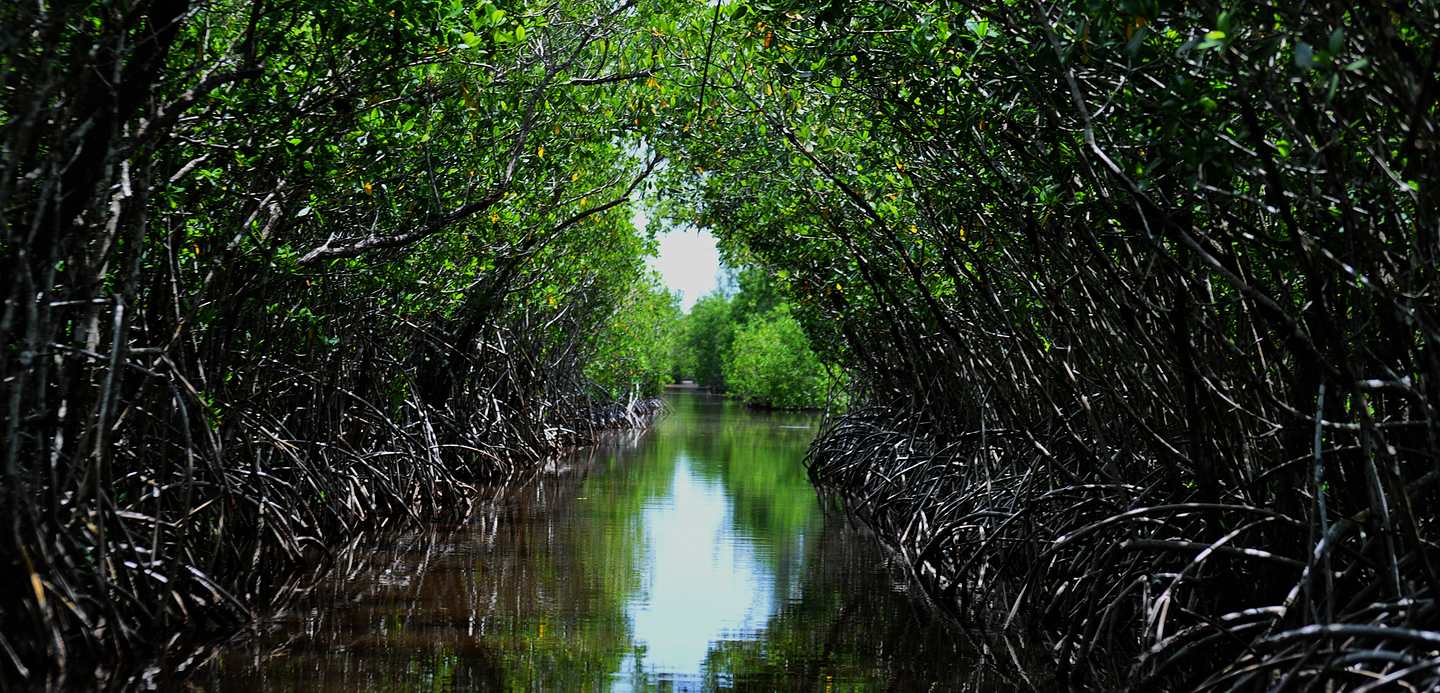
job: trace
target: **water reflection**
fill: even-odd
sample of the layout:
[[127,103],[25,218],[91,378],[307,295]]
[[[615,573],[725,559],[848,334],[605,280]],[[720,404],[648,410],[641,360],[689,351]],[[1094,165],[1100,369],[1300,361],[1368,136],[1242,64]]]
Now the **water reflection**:
[[756,543],[733,533],[732,508],[720,483],[699,478],[691,469],[691,459],[682,453],[679,457],[669,493],[647,504],[643,514],[648,536],[642,589],[628,601],[626,612],[634,628],[633,639],[643,650],[643,658],[628,660],[621,680],[631,679],[638,671],[699,672],[711,644],[720,634],[757,632],[769,616],[774,575],[769,567],[758,563]]
[[839,516],[822,512],[799,462],[815,429],[810,416],[751,413],[720,399],[676,390],[668,396],[673,412],[650,433],[616,439],[585,456],[561,461],[554,470],[495,503],[461,530],[415,532],[352,554],[312,600],[274,620],[267,631],[207,666],[191,685],[206,690],[789,690],[935,690],[1032,688],[1037,682],[1011,679],[1013,654],[968,645],[918,607],[904,579],[888,568],[874,544]]

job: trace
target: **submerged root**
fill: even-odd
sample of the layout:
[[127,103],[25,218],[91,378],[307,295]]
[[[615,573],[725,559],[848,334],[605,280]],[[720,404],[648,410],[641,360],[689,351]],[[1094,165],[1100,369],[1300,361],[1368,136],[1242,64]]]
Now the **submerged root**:
[[[532,364],[481,355],[456,359],[467,381],[448,383],[446,397],[433,403],[421,393],[422,371],[397,358],[384,363],[374,353],[401,353],[405,340],[385,345],[358,335],[350,350],[333,354],[334,362],[303,367],[265,358],[235,380],[250,391],[218,405],[185,388],[186,373],[174,364],[128,365],[136,379],[118,414],[113,443],[100,458],[29,460],[6,491],[1,509],[10,520],[6,556],[16,560],[0,574],[0,667],[8,678],[77,686],[125,679],[156,658],[190,651],[196,642],[225,637],[259,613],[283,604],[328,564],[339,547],[361,532],[412,521],[457,521],[469,514],[477,484],[501,484],[519,478],[563,449],[588,442],[601,430],[644,426],[661,411],[658,399],[617,402],[587,391],[583,378],[533,378]],[[523,334],[499,331],[482,339],[515,343]],[[555,374],[565,373],[564,364],[549,364]]]
[[[1364,690],[1433,690],[1440,685],[1440,637],[1434,588],[1423,580],[1404,581],[1401,595],[1386,594],[1383,568],[1389,560],[1405,568],[1436,559],[1434,536],[1397,555],[1376,554],[1382,543],[1368,510],[1340,518],[1318,532],[1321,520],[1240,501],[1236,492],[1205,501],[1182,482],[1166,479],[1156,462],[1130,458],[1119,480],[1074,458],[1041,454],[1026,436],[1001,431],[939,438],[935,423],[885,407],[856,411],[831,423],[812,447],[807,463],[814,482],[833,490],[905,560],[929,596],[964,623],[986,627],[1027,627],[1044,636],[1065,676],[1076,682],[1150,690],[1157,686],[1199,690],[1265,689],[1321,679]],[[1430,474],[1406,489],[1413,500],[1431,487]]]

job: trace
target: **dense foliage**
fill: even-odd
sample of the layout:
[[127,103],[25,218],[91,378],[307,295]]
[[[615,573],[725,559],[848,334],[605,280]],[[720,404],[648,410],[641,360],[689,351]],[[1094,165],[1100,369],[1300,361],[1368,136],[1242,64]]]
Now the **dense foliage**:
[[[230,627],[273,593],[281,568],[307,564],[332,535],[388,515],[430,513],[461,503],[465,479],[503,477],[599,425],[630,418],[604,401],[654,389],[660,373],[689,370],[707,385],[769,387],[761,372],[788,372],[799,325],[817,361],[844,365],[855,405],[811,449],[812,475],[838,488],[907,558],[939,602],[965,617],[1041,627],[1065,676],[1115,683],[1114,656],[1128,657],[1130,685],[1218,689],[1316,683],[1439,686],[1440,308],[1437,304],[1440,12],[1432,3],[1336,4],[884,2],[557,3],[370,0],[246,1],[129,0],[115,3],[11,3],[0,8],[2,348],[5,548],[0,560],[0,663],[23,678],[50,677],[77,660],[122,661],[164,632]],[[678,347],[659,337],[674,305],[648,278],[626,206],[661,157],[668,214],[712,228],[761,290],[711,300],[676,327]]]
[[786,1],[722,6],[705,127],[674,145],[691,163],[674,187],[729,246],[789,283],[795,310],[820,352],[847,365],[862,404],[828,430],[812,452],[812,474],[839,489],[906,555],[940,602],[971,618],[1042,626],[1068,676],[1118,683],[1106,663],[1129,655],[1129,685],[1224,689],[1315,684],[1435,687],[1440,591],[1435,460],[1440,458],[1437,176],[1440,16],[1432,3],[1274,5],[1122,2],[1015,5],[976,1],[851,3]]
[[507,479],[599,427],[630,424],[648,405],[614,396],[654,392],[660,372],[653,335],[673,305],[654,289],[642,259],[651,243],[632,227],[628,203],[656,161],[636,143],[666,103],[654,76],[665,55],[634,4],[352,0],[302,2],[129,0],[122,2],[6,3],[0,10],[0,153],[0,296],[0,393],[5,403],[0,511],[0,679],[58,680],[122,672],[177,636],[225,632],[279,595],[286,573],[314,566],[342,536],[389,518],[462,514],[471,482]]
[[613,398],[621,400],[657,396],[674,374],[681,315],[678,297],[659,284],[659,279],[652,275],[634,285],[630,294],[619,304],[613,317],[596,333],[592,356],[585,369],[586,376]]
[[723,390],[725,386],[724,371],[724,358],[733,345],[735,325],[732,319],[732,300],[722,292],[713,292],[697,300],[685,316],[679,336],[680,344],[676,359],[678,380],[688,379],[713,390]]
[[739,327],[725,362],[726,383],[729,391],[748,404],[778,408],[794,408],[813,407],[825,403],[827,372],[812,351],[802,327],[791,315],[788,306],[781,305],[769,313],[754,317]]
[[834,376],[818,359],[807,335],[783,300],[782,288],[756,267],[747,267],[728,273],[725,286],[699,299],[678,325],[673,361],[676,380],[689,380],[717,392],[725,392],[750,405],[765,408],[790,409],[816,408],[839,402],[826,397],[833,394]]

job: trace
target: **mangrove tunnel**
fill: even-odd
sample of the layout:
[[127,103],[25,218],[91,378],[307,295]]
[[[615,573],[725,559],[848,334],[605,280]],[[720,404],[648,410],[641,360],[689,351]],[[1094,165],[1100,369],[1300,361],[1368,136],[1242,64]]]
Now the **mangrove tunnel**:
[[[0,4],[0,438],[0,689],[1013,690],[1440,691],[1440,5],[1430,0],[1286,3],[1134,0],[18,0]],[[728,273],[716,292],[685,306],[651,265],[663,237],[700,231],[714,236]]]

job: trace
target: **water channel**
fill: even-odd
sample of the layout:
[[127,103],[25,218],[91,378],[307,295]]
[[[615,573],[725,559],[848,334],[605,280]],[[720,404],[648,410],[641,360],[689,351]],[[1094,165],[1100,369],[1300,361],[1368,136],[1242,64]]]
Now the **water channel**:
[[275,690],[380,691],[457,690],[617,691],[646,690],[1003,690],[1017,687],[1005,674],[1007,656],[979,647],[933,617],[874,540],[837,510],[823,510],[800,463],[818,422],[810,415],[752,412],[720,398],[674,388],[665,394],[670,411],[650,432],[627,435],[562,461],[530,483],[505,493],[460,529],[415,531],[351,553],[310,598],[267,622],[260,637],[228,649],[191,681],[195,689],[237,691]]

